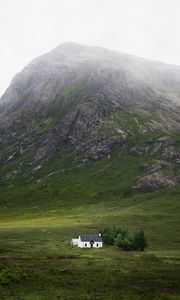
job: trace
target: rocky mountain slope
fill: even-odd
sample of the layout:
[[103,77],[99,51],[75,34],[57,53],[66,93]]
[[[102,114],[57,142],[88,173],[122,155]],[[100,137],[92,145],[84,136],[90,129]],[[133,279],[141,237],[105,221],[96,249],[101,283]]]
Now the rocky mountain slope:
[[[19,181],[29,182],[45,176],[54,176],[58,173],[72,169],[81,168],[88,164],[92,165],[107,159],[107,165],[111,162],[111,154],[125,152],[131,157],[137,157],[139,162],[137,167],[139,173],[130,188],[147,190],[174,186],[180,182],[179,168],[180,158],[179,142],[180,118],[180,67],[161,63],[132,56],[104,49],[70,43],[66,43],[46,54],[34,60],[18,74],[14,78],[6,91],[0,100],[0,160],[1,168],[0,175],[2,184]],[[59,152],[63,158],[64,153],[71,154],[63,168],[53,164],[53,160]],[[45,168],[48,162],[49,168]]]

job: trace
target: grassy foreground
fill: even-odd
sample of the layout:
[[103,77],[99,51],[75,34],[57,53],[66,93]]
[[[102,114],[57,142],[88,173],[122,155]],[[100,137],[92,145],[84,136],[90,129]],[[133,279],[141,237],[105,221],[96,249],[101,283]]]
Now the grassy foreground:
[[[80,231],[80,228],[64,227],[50,227],[20,228],[15,228],[1,229],[0,236],[1,240],[0,267],[0,299],[14,300],[27,299],[35,300],[42,299],[151,299],[180,299],[179,281],[180,275],[180,258],[177,251],[159,249],[159,251],[150,249],[143,253],[137,252],[123,252],[113,247],[105,247],[102,249],[80,249],[70,246],[69,242],[71,236],[75,236],[76,231]],[[81,227],[81,232],[85,231],[85,227]]]
[[[180,242],[179,237],[180,227],[179,186],[148,192],[137,192],[131,188],[139,174],[139,164],[148,161],[149,157],[134,157],[126,154],[114,152],[110,159],[106,159],[94,165],[78,168],[69,169],[65,172],[47,177],[46,174],[53,172],[53,166],[60,170],[64,169],[65,159],[69,160],[67,153],[64,160],[58,157],[43,167],[31,182],[25,183],[21,182],[21,177],[17,182],[1,185],[0,194],[1,199],[0,204],[0,300],[19,300],[92,299],[122,299],[126,300],[137,299],[153,299],[176,300],[180,299]],[[135,252],[125,253],[113,247],[105,247],[101,249],[79,249],[70,245],[70,239],[82,233],[96,233],[103,227],[116,225],[126,229],[133,230],[143,229],[147,234],[149,246],[145,253]]]
[[[147,202],[135,205],[129,201],[129,208],[123,208],[123,203],[113,206],[108,203],[77,208],[65,213],[56,213],[46,216],[38,216],[26,218],[18,216],[4,220],[0,225],[0,299],[5,300],[72,299],[165,299],[174,300],[180,299],[180,288],[179,284],[180,272],[180,258],[178,232],[178,206],[170,209],[170,202],[166,199],[157,203],[152,199]],[[101,249],[79,249],[70,245],[71,238],[76,236],[80,233],[98,232],[99,228],[104,227],[108,224],[118,224],[124,228],[135,229],[144,228],[147,234],[149,242],[149,248],[144,252],[123,252],[113,247],[105,247]],[[153,209],[153,204],[157,209],[156,214]],[[164,210],[157,210],[164,205]],[[174,232],[172,229],[174,223]]]

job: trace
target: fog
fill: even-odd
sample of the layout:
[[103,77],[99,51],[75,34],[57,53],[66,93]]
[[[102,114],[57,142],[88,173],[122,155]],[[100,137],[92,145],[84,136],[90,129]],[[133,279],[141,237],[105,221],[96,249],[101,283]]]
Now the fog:
[[179,16],[180,8],[180,0],[33,0],[29,1],[19,0],[0,0],[0,96],[5,91],[14,75],[18,72],[34,58],[52,49],[62,43],[71,41],[74,42],[104,47],[135,55],[175,64],[180,64],[180,20]]

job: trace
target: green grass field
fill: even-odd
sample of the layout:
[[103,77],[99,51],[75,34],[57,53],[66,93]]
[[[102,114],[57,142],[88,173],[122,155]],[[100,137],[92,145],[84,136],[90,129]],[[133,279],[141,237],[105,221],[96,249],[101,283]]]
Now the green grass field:
[[[127,154],[126,149],[122,149],[121,153],[115,150],[110,159],[106,158],[95,164],[75,168],[73,164],[75,160],[72,154],[61,152],[38,171],[30,182],[25,182],[23,176],[17,177],[16,181],[1,185],[0,198],[0,299],[6,300],[77,299],[144,299],[153,299],[176,300],[180,299],[180,235],[180,208],[179,200],[180,190],[179,186],[148,192],[135,191],[132,186],[139,175],[139,164],[152,160],[152,157],[137,157]],[[70,245],[71,239],[83,233],[97,233],[101,228],[116,225],[126,229],[133,230],[143,229],[147,235],[149,246],[145,252],[123,252],[115,248],[106,246],[102,249],[79,249]],[[52,177],[46,175],[58,170]]]
[[114,247],[105,247],[101,249],[79,249],[70,245],[70,239],[77,236],[78,232],[97,232],[97,225],[91,224],[73,225],[73,221],[69,224],[63,225],[60,220],[56,220],[56,225],[50,218],[33,223],[31,219],[29,226],[23,223],[14,223],[14,228],[1,228],[0,235],[1,244],[0,259],[0,299],[91,299],[180,299],[179,288],[180,266],[180,258],[179,251],[169,242],[167,248],[162,246],[149,238],[150,247],[143,253],[137,252],[124,252],[119,250]]

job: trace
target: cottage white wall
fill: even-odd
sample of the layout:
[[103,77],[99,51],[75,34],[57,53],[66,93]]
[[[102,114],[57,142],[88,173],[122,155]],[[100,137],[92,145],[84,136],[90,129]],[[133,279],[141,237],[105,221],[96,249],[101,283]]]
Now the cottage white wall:
[[[102,248],[103,246],[102,242],[95,242],[93,245],[93,247],[98,248]],[[97,245],[98,243],[98,247]]]
[[[90,242],[83,242],[80,240],[79,239],[78,247],[83,248],[91,248],[91,246]],[[102,246],[102,242],[96,242],[93,244],[93,248],[102,248],[103,244]],[[97,245],[98,243],[98,247]]]
[[[91,246],[89,242],[82,242],[80,239],[78,247],[83,248],[90,248]],[[86,243],[87,246],[85,246]]]
[[[78,239],[73,239],[71,240],[71,244],[74,245],[78,246],[80,248],[91,248],[91,243],[89,242],[85,242],[81,241],[80,237],[80,235]],[[94,242],[93,247],[94,248],[101,248],[103,247],[103,243],[101,242]],[[85,245],[86,243],[86,247]],[[97,245],[98,243],[98,247]]]
[[77,245],[78,247],[79,243],[79,239],[72,239],[71,242],[72,245]]

